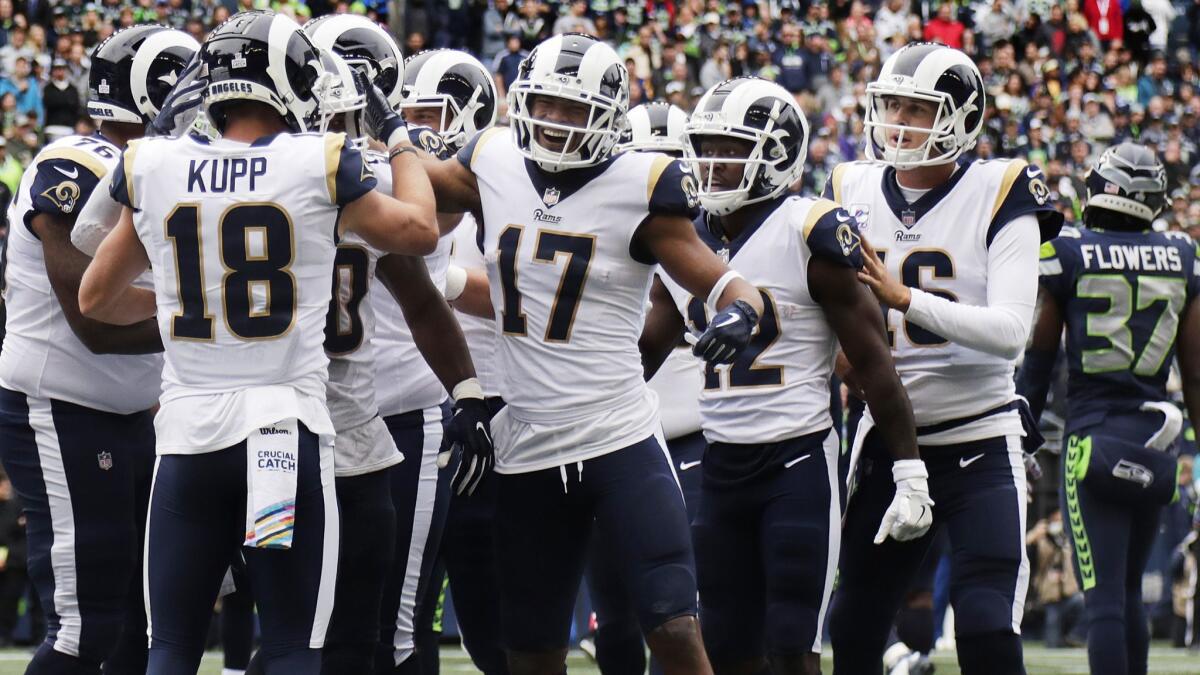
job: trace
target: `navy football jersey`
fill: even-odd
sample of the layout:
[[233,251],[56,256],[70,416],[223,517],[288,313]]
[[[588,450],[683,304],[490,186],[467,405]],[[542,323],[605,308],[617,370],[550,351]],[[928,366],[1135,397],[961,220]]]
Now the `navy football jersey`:
[[1043,245],[1040,267],[1040,285],[1057,300],[1067,327],[1068,387],[1068,431],[1101,421],[1108,410],[1137,408],[1142,402],[1166,400],[1166,384],[1174,355],[1179,320],[1188,302],[1200,292],[1200,259],[1192,239],[1180,233],[1068,230],[1060,237]]

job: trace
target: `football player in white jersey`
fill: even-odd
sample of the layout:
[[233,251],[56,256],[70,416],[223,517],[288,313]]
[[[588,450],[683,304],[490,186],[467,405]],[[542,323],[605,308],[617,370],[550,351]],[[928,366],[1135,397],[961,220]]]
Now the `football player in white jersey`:
[[[501,674],[508,671],[499,633],[500,621],[492,527],[496,488],[494,480],[481,483],[471,495],[450,494],[438,562],[418,601],[420,611],[417,619],[418,653],[430,673],[429,658],[437,659],[432,623],[442,590],[442,567],[453,586],[455,615],[464,645],[477,668],[487,674]],[[462,51],[440,49],[420,52],[406,59],[402,111],[409,124],[425,125],[436,131],[451,152],[456,152],[479,132],[494,125],[497,112],[497,95],[491,74],[477,59]],[[439,216],[448,224],[459,223],[446,239],[450,241],[450,257],[444,274],[447,300],[457,300],[466,284],[467,268],[473,268],[486,286],[486,270],[476,240],[477,228],[474,214]],[[459,319],[473,357],[489,409],[493,414],[502,406],[494,364],[495,320],[459,312]]]
[[[701,362],[691,354],[691,347],[681,338],[662,366],[648,384],[657,396],[666,446],[681,487],[690,523],[694,517],[700,485],[700,466],[704,449],[704,441],[700,429],[698,393],[701,387]],[[593,637],[596,664],[604,672],[643,672],[646,668],[645,647],[633,602],[621,578],[620,566],[602,546],[593,546],[586,575],[590,598],[595,613],[596,627]],[[683,132],[688,113],[671,104],[657,101],[633,107],[627,114],[627,128],[613,152],[657,152],[676,158],[683,158]],[[651,671],[658,674],[662,669],[652,661]]]
[[[795,99],[778,84],[744,76],[716,85],[701,98],[685,129],[685,150],[697,173],[705,215],[697,224],[698,235],[760,290],[765,309],[748,348],[729,366],[706,366],[700,400],[701,425],[707,442],[698,511],[692,523],[705,644],[716,673],[819,673],[822,631],[838,558],[841,514],[837,464],[841,446],[830,415],[829,384],[838,342],[858,369],[895,461],[896,497],[875,537],[905,540],[922,536],[932,520],[924,466],[918,455],[911,408],[892,363],[877,304],[869,289],[854,278],[862,265],[860,242],[849,215],[830,200],[789,197],[787,191],[802,175],[809,128]],[[689,325],[702,332],[710,320],[702,301],[668,278],[652,290],[653,305],[642,340],[647,371],[653,373]]]
[[162,344],[153,321],[145,320],[123,326],[109,325],[80,315],[77,291],[89,258],[72,246],[70,236],[76,216],[102,179],[112,171],[126,142],[142,135],[173,83],[200,45],[185,34],[159,26],[140,26],[115,33],[92,52],[88,113],[99,125],[98,134],[60,138],[40,151],[25,172],[10,207],[4,288],[7,334],[0,357],[0,456],[25,509],[29,548],[29,571],[47,618],[47,634],[29,666],[28,673],[100,673],[102,661],[109,673],[139,673],[145,670],[144,614],[137,571],[153,462],[154,435],[150,410],[158,399],[160,380]]
[[[698,343],[694,351],[712,361],[732,360],[744,348],[762,307],[760,295],[700,242],[689,222],[696,205],[694,177],[675,160],[651,153],[611,154],[625,124],[629,77],[615,51],[591,36],[566,33],[543,42],[525,60],[508,94],[513,129],[492,129],[479,134],[450,162],[426,162],[441,210],[481,213],[482,241],[498,334],[497,360],[506,407],[493,418],[498,495],[496,513],[502,622],[510,669],[517,673],[561,673],[564,667],[570,620],[593,528],[599,545],[612,550],[636,599],[640,623],[651,648],[668,673],[709,673],[697,623],[693,562],[685,508],[662,440],[656,404],[644,381],[637,346],[655,263],[720,312]],[[486,467],[488,458],[464,457],[463,462]]]
[[[869,162],[848,162],[834,168],[824,194],[844,205],[864,237],[865,265],[860,275],[881,301],[897,370],[912,402],[921,454],[928,467],[935,525],[924,538],[873,545],[873,532],[895,489],[888,441],[871,429],[879,411],[868,409],[858,429],[851,454],[858,459],[857,487],[848,504],[832,626],[836,673],[878,673],[891,624],[937,528],[947,526],[953,554],[951,586],[959,662],[965,675],[1023,673],[1020,628],[1029,570],[1024,546],[1026,485],[1022,437],[1033,440],[1014,392],[1013,367],[1029,333],[1035,300],[1039,241],[1056,233],[1063,219],[1053,211],[1042,172],[1022,160],[960,161],[984,127],[985,95],[981,77],[971,59],[957,50],[933,43],[915,43],[893,53],[869,87],[866,123]],[[862,378],[850,369],[845,380],[853,389]]]
[[[489,418],[481,397],[463,396],[461,392],[478,390],[469,353],[453,314],[429,274],[445,266],[439,251],[425,258],[385,254],[360,241],[343,240],[338,251],[339,292],[326,329],[326,349],[331,357],[330,407],[339,436],[335,450],[335,471],[345,527],[362,527],[362,532],[343,531],[342,562],[349,562],[352,570],[339,576],[331,630],[323,657],[325,673],[337,673],[404,670],[418,666],[414,653],[421,594],[433,567],[433,552],[426,552],[428,541],[436,541],[440,532],[432,515],[437,480],[436,455],[442,436],[440,407],[446,391],[459,391],[458,412],[468,429]],[[375,107],[393,110],[400,99],[405,66],[394,40],[375,23],[356,15],[331,15],[308,22],[304,29],[316,45],[339,55],[385,94]],[[409,415],[395,416],[396,399],[408,392],[433,391],[433,410],[417,409]],[[389,194],[392,188],[386,154],[370,151],[365,155],[378,181],[376,189]],[[429,151],[443,145],[431,129],[409,126],[410,140]],[[360,442],[343,433],[339,422],[372,429]],[[395,299],[370,291],[372,279],[378,274]],[[347,129],[362,129],[355,113],[339,116]],[[404,443],[403,455],[411,460],[399,466],[397,443]],[[435,433],[425,433],[425,418],[433,420]],[[395,538],[374,536],[379,531],[396,531]],[[443,508],[449,495],[448,484],[441,491]],[[436,643],[416,652],[437,652]],[[418,424],[397,424],[416,417]],[[385,403],[377,404],[376,387]],[[351,535],[358,543],[348,548]]]
[[[231,556],[242,553],[263,628],[262,655],[266,674],[317,673],[331,609],[338,552],[338,515],[334,493],[332,444],[334,431],[325,400],[328,361],[322,346],[339,232],[352,232],[384,251],[424,255],[437,245],[433,196],[400,119],[366,115],[373,137],[388,139],[395,185],[392,197],[380,194],[360,151],[341,134],[304,133],[319,126],[323,100],[350,85],[334,75],[295,21],[268,11],[239,13],[212,32],[199,53],[205,110],[223,137],[212,141],[192,136],[135,142],[122,156],[111,191],[126,207],[119,223],[101,245],[80,286],[80,307],[86,316],[126,324],[156,316],[166,351],[162,405],[155,419],[158,457],[150,506],[145,574],[150,641],[149,674],[195,673],[203,650],[211,608]],[[128,286],[148,266],[154,271],[155,292]]]

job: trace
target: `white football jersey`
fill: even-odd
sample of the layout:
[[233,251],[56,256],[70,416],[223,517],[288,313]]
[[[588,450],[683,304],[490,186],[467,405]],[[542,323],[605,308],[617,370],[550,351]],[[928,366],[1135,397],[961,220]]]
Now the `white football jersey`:
[[[825,195],[842,204],[883,259],[890,274],[904,284],[963,304],[987,306],[989,246],[997,234],[1015,218],[1047,210],[1049,193],[1040,171],[1022,160],[974,161],[961,166],[947,183],[928,192],[910,206],[896,186],[893,169],[860,161],[836,166],[826,186]],[[1003,406],[1015,400],[1014,361],[953,343],[926,329],[904,320],[904,315],[895,309],[887,311],[886,326],[896,367],[912,403],[915,420],[923,443],[936,444],[925,435],[933,425],[946,426]],[[971,423],[967,439],[960,433],[943,442],[958,442],[993,436],[1023,433],[1018,414],[1014,411]]]
[[699,394],[703,386],[704,362],[692,354],[690,345],[673,349],[648,385],[657,396],[664,436],[669,441],[701,430],[701,420],[699,404]]
[[337,435],[334,445],[334,472],[337,477],[356,476],[381,470],[400,462],[403,458],[379,416],[375,384],[375,313],[368,297],[387,290],[374,286],[377,263],[383,253],[354,233],[345,233],[338,244],[334,263],[333,294],[326,321],[324,347],[329,361],[326,397],[331,420]]
[[277,134],[248,145],[227,140],[203,141],[195,138],[149,139],[129,145],[113,185],[114,197],[135,209],[134,226],[149,256],[154,274],[160,330],[166,350],[162,407],[156,421],[160,454],[215,451],[242,441],[253,428],[296,417],[317,434],[334,433],[325,403],[328,360],[323,345],[331,295],[339,208],[373,189],[375,181],[359,150],[349,147],[343,134]]
[[508,405],[492,422],[497,446],[497,472],[506,473],[528,472],[589,459],[640,442],[660,429],[653,393],[645,385],[638,344],[655,261],[635,249],[634,235],[641,222],[654,213],[691,217],[696,205],[694,177],[679,163],[657,153],[623,153],[596,167],[546,174],[520,156],[510,130],[498,128],[481,133],[459,153],[459,159],[475,173],[480,193],[484,226],[483,244],[498,332],[496,367],[502,375],[499,390]]
[[[457,317],[471,353],[477,377],[486,396],[499,396],[498,374],[495,367],[495,347],[496,337],[494,320],[481,318],[459,311]],[[451,235],[453,243],[451,251],[450,261],[460,267],[467,269],[486,269],[485,260],[479,249],[477,241],[478,226],[473,215],[468,213],[463,215],[462,219]]]
[[72,332],[48,279],[42,245],[28,226],[36,213],[77,215],[101,179],[115,168],[121,151],[101,135],[68,136],[46,145],[25,171],[9,209],[9,235],[4,256],[3,295],[7,312],[6,333],[0,359],[0,386],[35,397],[60,400],[107,412],[127,414],[152,408],[160,394],[161,355],[94,355]]
[[[377,319],[375,372],[376,392],[380,414],[389,416],[440,405],[449,395],[418,349],[399,305],[389,292],[372,293],[369,300]],[[452,240],[451,236],[443,236],[434,252],[423,257],[433,284],[439,289],[444,286]],[[391,173],[385,155],[368,152],[368,159],[376,170],[379,190],[390,195],[392,188]]]
[[[861,247],[850,217],[832,201],[793,197],[780,199],[761,221],[751,224],[729,243],[713,235],[704,224],[696,227],[703,240],[729,260],[730,267],[759,289],[765,307],[749,345],[732,365],[706,366],[700,401],[701,424],[707,441],[741,444],[772,443],[830,428],[829,381],[836,352],[836,338],[820,307],[808,290],[808,265],[815,255],[848,267],[861,268]],[[714,312],[670,279],[665,282],[690,329],[698,335],[705,329]]]

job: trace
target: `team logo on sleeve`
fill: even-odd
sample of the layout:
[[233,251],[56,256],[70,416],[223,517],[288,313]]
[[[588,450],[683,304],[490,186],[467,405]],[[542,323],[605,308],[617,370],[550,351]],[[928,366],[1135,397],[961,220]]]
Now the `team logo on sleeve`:
[[684,196],[689,209],[694,209],[699,206],[698,189],[697,183],[695,177],[689,172],[682,175],[680,184],[680,188]]
[[849,257],[853,251],[857,250],[861,245],[861,241],[859,236],[850,225],[845,223],[838,226],[835,232],[835,237],[841,249],[843,255]]
[[443,139],[431,130],[426,129],[421,131],[418,136],[418,143],[423,150],[428,153],[435,156],[442,156],[446,151],[446,147]]
[[72,213],[81,194],[80,188],[76,182],[69,180],[65,180],[60,183],[42,192],[41,196],[49,200],[53,203],[64,213]]
[[1031,194],[1038,205],[1041,206],[1046,204],[1050,200],[1051,194],[1040,169],[1036,167],[1031,166],[1026,169],[1026,175],[1029,180],[1028,186]]

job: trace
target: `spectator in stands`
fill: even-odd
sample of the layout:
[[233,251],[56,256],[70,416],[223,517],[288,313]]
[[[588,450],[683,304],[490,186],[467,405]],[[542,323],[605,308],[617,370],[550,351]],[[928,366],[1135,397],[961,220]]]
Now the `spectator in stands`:
[[522,41],[520,35],[514,34],[507,37],[506,51],[495,58],[493,62],[493,71],[499,98],[502,102],[506,97],[508,86],[516,80],[521,61],[529,54],[522,47]]
[[795,24],[785,24],[780,31],[780,47],[773,53],[772,60],[779,70],[777,82],[790,92],[795,93],[810,89],[816,66],[816,57],[804,47],[800,30]]
[[1081,133],[1091,142],[1106,145],[1116,135],[1116,130],[1112,120],[1108,113],[1103,107],[1099,96],[1089,93],[1083,96],[1084,108],[1080,128]]
[[35,117],[39,126],[41,125],[44,115],[39,84],[31,72],[30,61],[23,56],[19,56],[15,61],[13,70],[10,75],[0,81],[0,97],[12,92],[16,100],[16,108],[17,112]]
[[493,0],[484,12],[482,20],[482,33],[480,53],[480,61],[485,64],[493,62],[496,57],[505,50],[506,36],[506,20],[509,13],[509,0]]
[[992,0],[991,4],[985,6],[981,5],[974,18],[975,31],[982,39],[982,44],[985,48],[989,48],[998,41],[1011,39],[1017,28],[1017,20],[1015,10],[1006,0]]
[[1074,575],[1071,546],[1064,531],[1061,511],[1055,510],[1045,519],[1038,522],[1027,535],[1027,546],[1032,547],[1036,563],[1031,587],[1036,596],[1037,601],[1045,611],[1045,643],[1048,648],[1062,647],[1066,644],[1079,645],[1084,642],[1078,637],[1084,602]]
[[553,25],[552,31],[554,35],[570,32],[578,32],[593,35],[597,32],[594,22],[587,15],[588,4],[586,0],[571,0],[567,13],[558,18]]
[[48,141],[73,133],[75,123],[81,112],[81,104],[79,94],[67,78],[68,66],[66,60],[56,59],[51,66],[51,76],[43,95],[43,100],[45,111],[45,131]]
[[963,45],[963,35],[966,29],[963,23],[954,18],[952,5],[948,2],[943,2],[938,7],[936,16],[924,26],[924,39],[941,43],[954,48],[961,49]]

